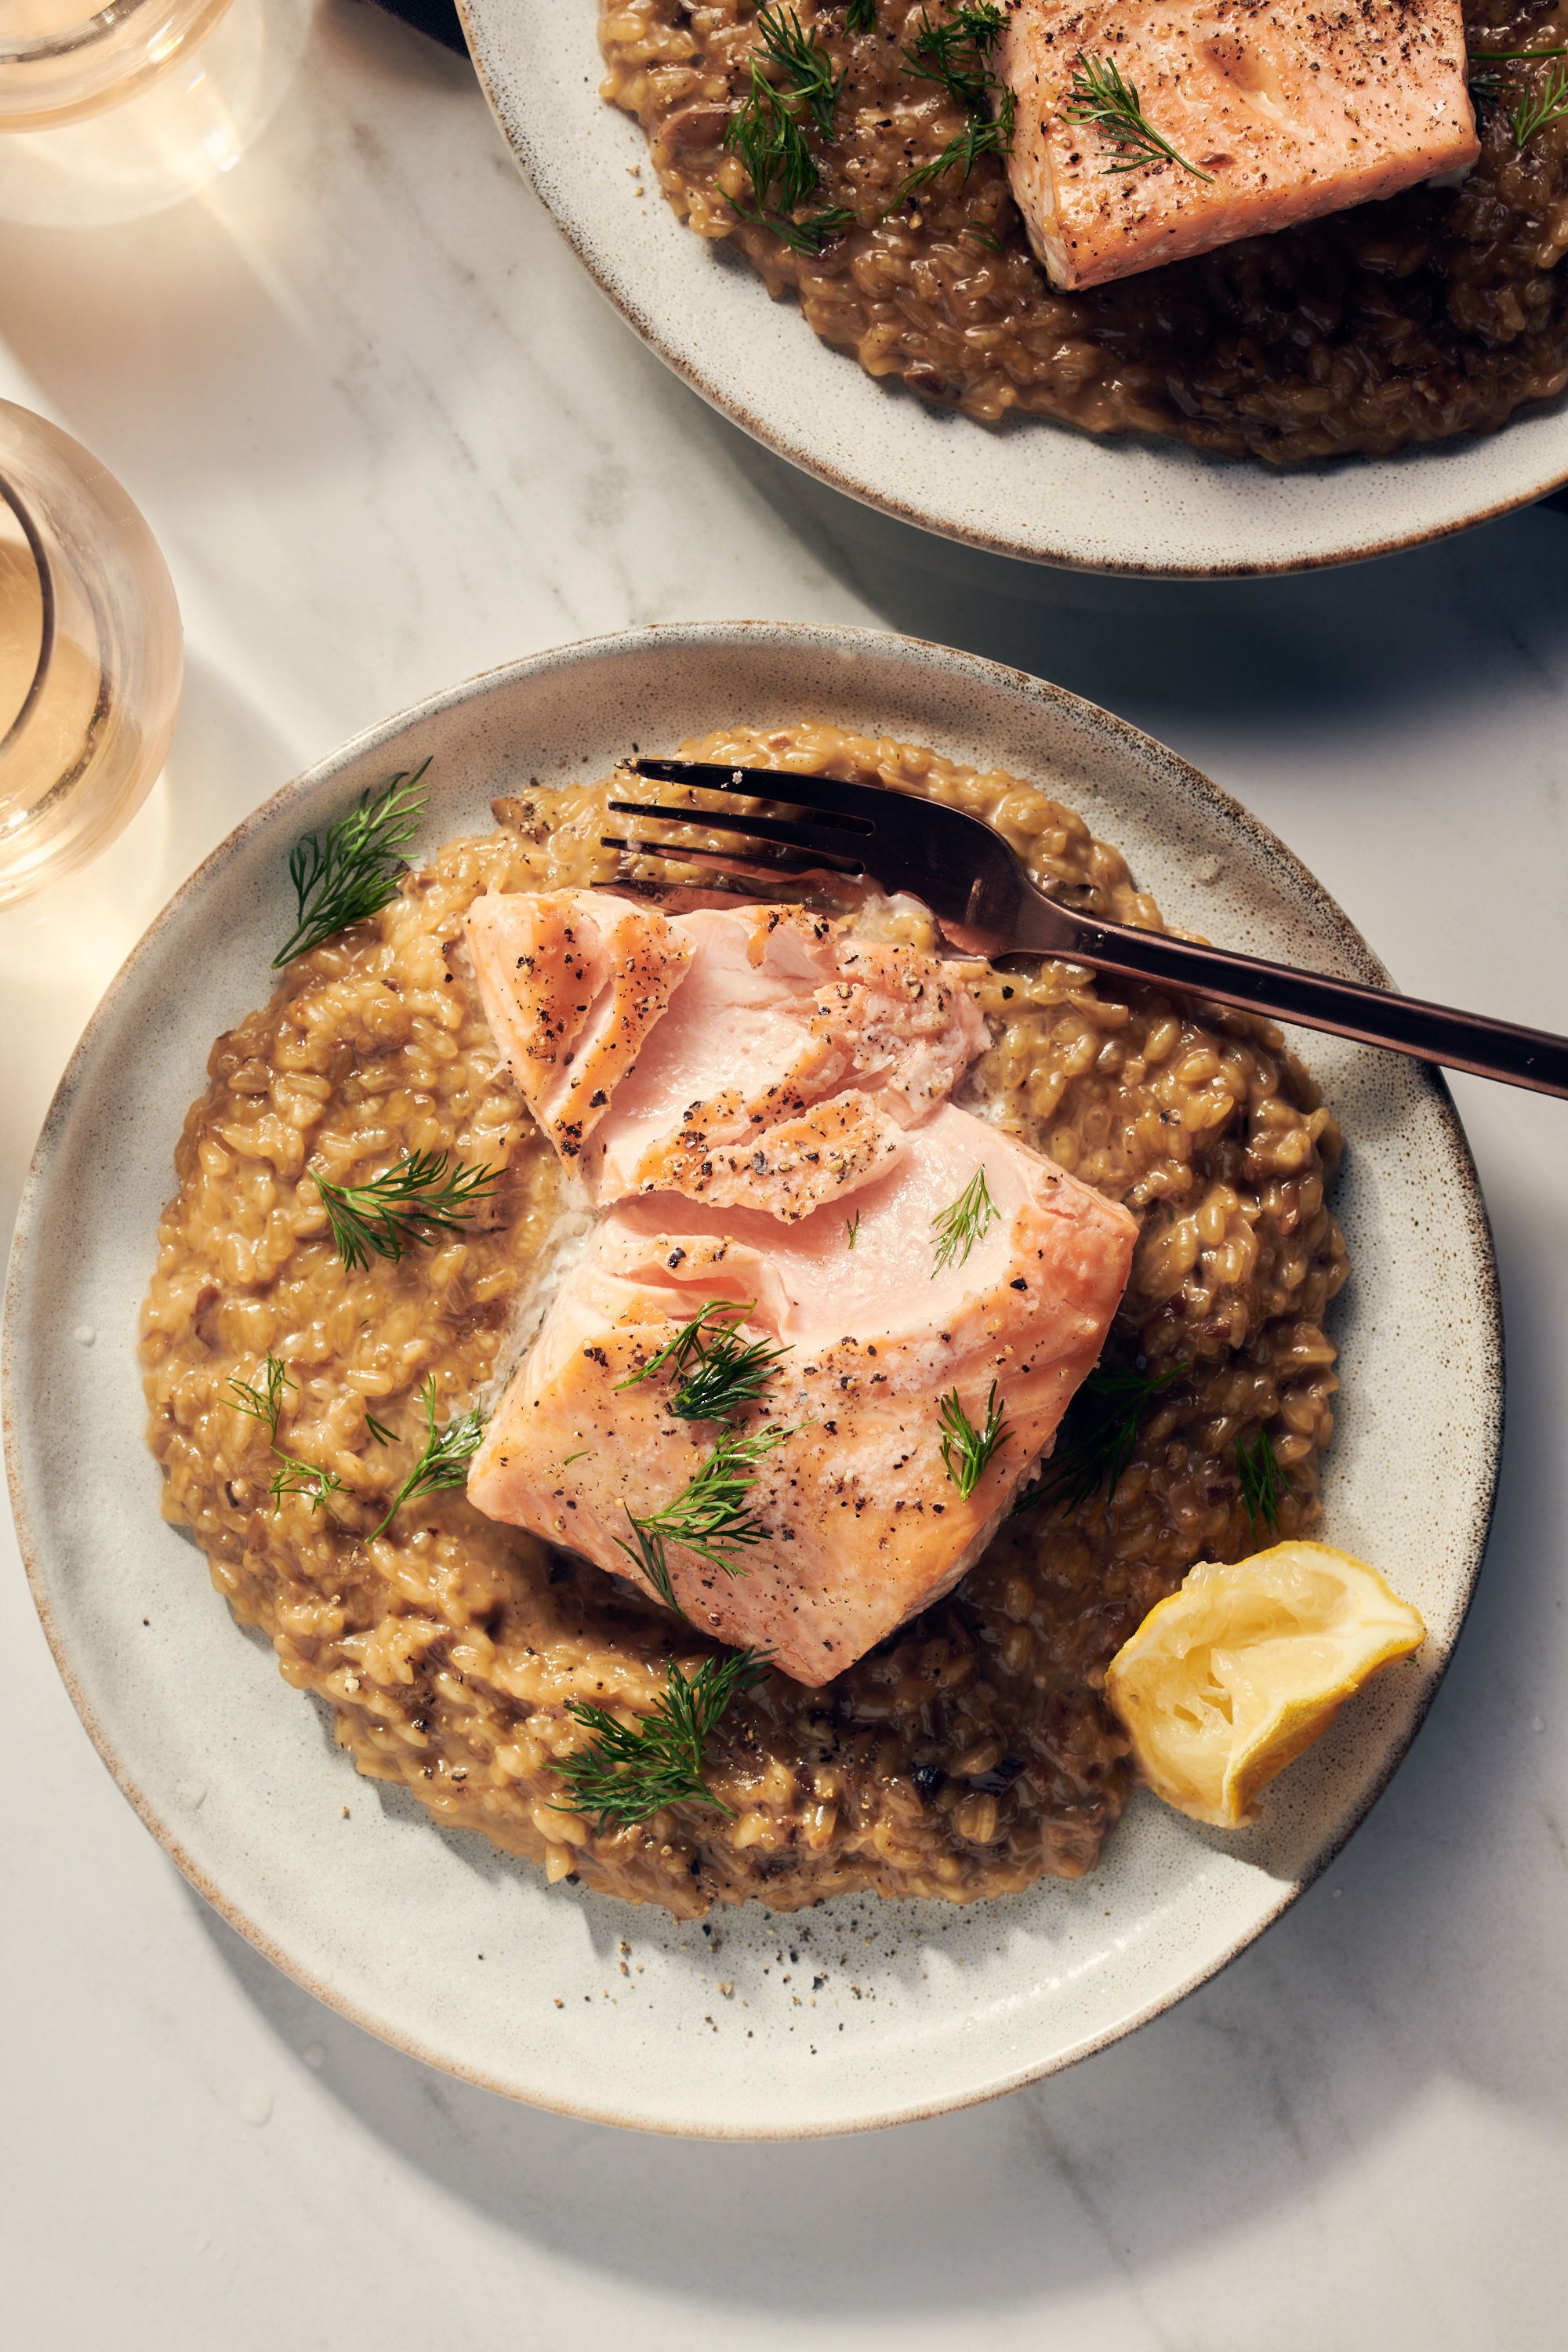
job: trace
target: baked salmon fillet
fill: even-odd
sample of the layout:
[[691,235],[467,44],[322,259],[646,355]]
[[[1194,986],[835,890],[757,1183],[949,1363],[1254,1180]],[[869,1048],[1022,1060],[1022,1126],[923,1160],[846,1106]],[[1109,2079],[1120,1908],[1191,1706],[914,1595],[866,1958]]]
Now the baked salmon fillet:
[[[1016,103],[1008,175],[1031,242],[1051,279],[1064,289],[1093,286],[1396,193],[1416,182],[1476,162],[1480,151],[1466,79],[1466,46],[1459,0],[1010,0],[998,55],[999,75]],[[1130,135],[1124,111],[1109,124],[1085,118],[1089,83],[1114,98],[1113,72],[1173,157]]]
[[[1131,1215],[983,1120],[943,1104],[913,1129],[899,1162],[856,1190],[853,1219],[836,1202],[793,1220],[667,1193],[629,1198],[609,1210],[500,1402],[471,1465],[468,1495],[481,1511],[576,1551],[674,1604],[696,1626],[731,1645],[753,1644],[802,1685],[820,1685],[952,1586],[978,1556],[1022,1480],[1049,1446],[1068,1401],[1097,1360],[1127,1279],[1136,1231]],[[778,1349],[759,1399],[725,1423],[680,1417],[679,1373],[655,1357],[719,1300],[743,1310],[736,1339]],[[742,1503],[746,1537],[718,1559],[658,1532],[721,1444],[759,1439]],[[997,1412],[1006,1433],[966,1496],[943,1454],[953,1397],[976,1432]],[[969,1200],[968,1246],[942,1247],[956,1203]]]
[[963,971],[905,946],[860,939],[849,922],[793,906],[706,909],[670,919],[604,891],[488,895],[475,901],[465,931],[485,1013],[535,1117],[600,1204],[639,1192],[675,1192],[718,1205],[745,1204],[793,1221],[888,1172],[906,1153],[905,1132],[943,1099],[987,1041],[984,1020],[963,983]]

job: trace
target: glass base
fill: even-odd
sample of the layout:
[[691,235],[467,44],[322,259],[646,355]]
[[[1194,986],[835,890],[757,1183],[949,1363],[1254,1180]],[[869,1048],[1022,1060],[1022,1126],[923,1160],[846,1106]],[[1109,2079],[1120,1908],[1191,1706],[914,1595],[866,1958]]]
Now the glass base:
[[293,79],[307,44],[315,0],[236,0],[205,39],[179,58],[148,86],[110,111],[50,130],[0,133],[0,218],[43,226],[95,226],[142,217],[172,207],[232,169],[270,120]]

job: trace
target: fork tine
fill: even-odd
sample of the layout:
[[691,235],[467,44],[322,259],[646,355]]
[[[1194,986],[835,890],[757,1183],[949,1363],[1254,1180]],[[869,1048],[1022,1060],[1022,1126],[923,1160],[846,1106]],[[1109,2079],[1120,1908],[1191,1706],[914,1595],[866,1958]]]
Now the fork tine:
[[[750,904],[805,905],[837,916],[849,911],[852,902],[822,887],[812,887],[813,877],[796,877],[775,874],[766,887],[758,870],[740,866],[717,868],[710,884],[657,879],[647,876],[619,876],[589,887],[615,896],[628,897],[666,908],[678,916],[717,902],[739,907]],[[817,880],[826,884],[835,877],[822,875]],[[733,889],[721,887],[732,882]]]
[[846,829],[864,833],[876,832],[879,815],[888,815],[888,794],[883,789],[802,775],[787,770],[759,769],[689,761],[639,757],[621,763],[622,767],[650,781],[683,783],[700,790],[729,792],[817,811],[834,817]]
[[600,845],[634,855],[676,863],[701,860],[735,873],[784,877],[823,872],[821,858],[771,859],[750,866],[738,850],[714,849],[694,845],[677,845],[637,839],[602,836]]
[[795,850],[808,852],[842,871],[858,874],[863,871],[862,861],[846,851],[840,835],[826,828],[746,813],[733,814],[689,809],[672,809],[658,803],[612,801],[607,803],[610,813],[645,818],[653,816],[671,824],[684,824],[773,842]]
[[[621,763],[623,772],[718,793],[736,793],[847,821],[869,836],[861,845],[864,862],[852,868],[891,893],[909,892],[922,899],[951,939],[959,940],[959,925],[972,946],[1016,947],[1020,939],[1016,927],[1026,901],[1031,910],[1030,945],[1046,944],[1036,933],[1044,922],[1054,946],[1061,926],[1071,931],[1070,919],[1050,906],[1030,885],[1023,864],[1002,834],[977,814],[898,787],[869,786],[779,770],[639,756]],[[818,828],[773,819],[718,817],[710,812],[686,808],[678,821],[770,838],[811,853],[825,865],[841,864]]]

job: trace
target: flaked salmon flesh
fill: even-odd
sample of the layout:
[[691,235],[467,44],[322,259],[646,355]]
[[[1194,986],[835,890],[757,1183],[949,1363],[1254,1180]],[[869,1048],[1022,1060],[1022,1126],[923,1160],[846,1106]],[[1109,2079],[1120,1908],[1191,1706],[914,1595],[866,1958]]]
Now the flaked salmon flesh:
[[[1033,247],[1056,285],[1087,288],[1375,199],[1478,160],[1479,146],[1466,79],[1466,46],[1459,0],[1012,0],[998,55],[1000,76],[1016,100],[1008,175]],[[1074,71],[1110,62],[1136,94],[1145,120],[1195,172],[1163,155],[1115,171],[1129,156],[1096,123],[1072,119]]]
[[469,915],[466,932],[485,1012],[534,1115],[601,1204],[637,1192],[676,1192],[719,1205],[751,1205],[789,1222],[878,1179],[905,1156],[905,1132],[942,1102],[986,1042],[984,1024],[955,966],[909,947],[858,938],[850,922],[792,906],[705,909],[669,919],[602,891],[482,896]]
[[629,1069],[690,961],[693,946],[659,917],[625,900],[584,891],[534,896],[490,894],[477,898],[464,926],[486,1015],[507,1056],[529,1108],[562,1156],[574,1160],[602,1117],[617,1079]]
[[[498,1409],[471,1466],[468,1496],[482,1511],[575,1550],[647,1591],[631,1522],[666,1510],[711,1454],[721,1427],[676,1417],[667,1371],[624,1385],[713,1299],[746,1307],[742,1333],[785,1348],[763,1398],[737,1425],[790,1433],[759,1462],[749,1506],[763,1539],[734,1556],[735,1576],[673,1540],[664,1553],[676,1600],[694,1625],[731,1644],[753,1643],[802,1685],[820,1685],[958,1580],[980,1552],[1022,1479],[1051,1443],[1068,1402],[1098,1358],[1127,1278],[1136,1231],[1131,1215],[984,1121],[943,1103],[906,1131],[902,1156],[856,1190],[854,1223],[837,1202],[793,1220],[668,1192],[625,1199],[606,1214]],[[984,1427],[993,1386],[1009,1433],[969,1496],[963,1496],[942,1460],[941,1401],[955,1392],[971,1424]],[[967,1254],[939,1266],[934,1222],[982,1171],[995,1213]]]

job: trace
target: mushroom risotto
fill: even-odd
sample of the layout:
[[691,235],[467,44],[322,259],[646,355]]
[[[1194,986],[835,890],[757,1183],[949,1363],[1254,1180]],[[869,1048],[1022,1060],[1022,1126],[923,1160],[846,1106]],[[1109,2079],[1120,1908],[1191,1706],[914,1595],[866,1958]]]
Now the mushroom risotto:
[[[1139,1228],[1131,1275],[1101,1366],[1103,1393],[1074,1404],[1043,1478],[954,1591],[819,1689],[767,1668],[732,1678],[702,1756],[703,1793],[617,1822],[561,1769],[590,1744],[584,1707],[635,1728],[675,1685],[726,1654],[628,1583],[478,1511],[434,1463],[483,1418],[588,1234],[591,1213],[527,1111],[485,1019],[459,936],[476,896],[638,881],[600,841],[621,779],[494,803],[495,830],[448,842],[376,912],[295,957],[269,1001],[218,1040],[176,1150],[177,1192],[163,1218],[141,1349],[167,1517],[190,1528],[234,1613],[271,1637],[285,1679],[321,1699],[360,1771],[406,1786],[446,1827],[473,1829],[559,1878],[689,1915],[756,1895],[783,1911],[847,1888],[964,1901],[1091,1869],[1131,1789],[1127,1743],[1103,1696],[1107,1662],[1200,1557],[1226,1560],[1313,1528],[1335,1381],[1323,1317],[1348,1268],[1326,1198],[1340,1157],[1340,1133],[1306,1071],[1266,1023],[1035,958],[965,967],[989,1039],[956,1099],[1131,1212]],[[884,784],[956,803],[993,822],[1057,896],[1121,922],[1160,924],[1121,856],[1044,791],[1001,772],[973,773],[926,751],[808,724],[707,738],[690,755]],[[449,1209],[390,1250],[343,1248],[331,1202],[410,1162],[450,1170]],[[883,901],[886,932],[928,952],[941,945],[921,908]]]
[[[1395,451],[1408,444],[1501,426],[1521,404],[1552,399],[1568,383],[1568,5],[1516,7],[1508,0],[1467,0],[1463,14],[1481,154],[1468,174],[1428,179],[1398,194],[1072,293],[1051,284],[1032,249],[1008,183],[1006,101],[983,37],[956,71],[943,34],[1003,15],[934,0],[809,0],[763,12],[753,0],[600,0],[605,97],[641,123],[659,190],[693,232],[739,249],[775,297],[793,292],[810,328],[870,372],[990,424],[1015,415],[1051,417],[1097,432],[1172,435],[1214,455],[1281,461]],[[1131,152],[1110,145],[1104,186],[1118,189]],[[781,68],[766,58],[764,12],[777,26]],[[792,25],[806,46],[791,68]],[[783,103],[755,90],[753,66]]]

